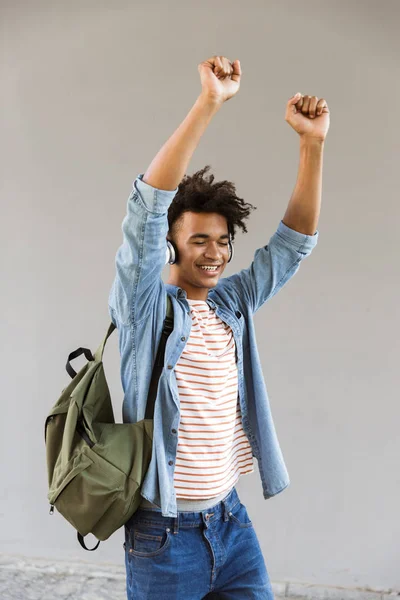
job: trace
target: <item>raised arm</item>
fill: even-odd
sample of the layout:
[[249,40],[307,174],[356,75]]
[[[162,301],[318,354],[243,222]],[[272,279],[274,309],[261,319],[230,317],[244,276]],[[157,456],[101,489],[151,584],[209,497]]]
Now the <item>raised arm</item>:
[[229,277],[221,279],[218,284],[222,293],[224,287],[236,292],[237,300],[244,311],[247,306],[253,314],[283,287],[298,270],[302,260],[310,255],[318,240],[319,234],[317,227],[320,212],[322,183],[322,170],[324,142],[329,128],[329,110],[325,99],[319,99],[315,96],[304,96],[296,94],[287,102],[285,119],[300,136],[300,160],[296,185],[283,218],[276,231],[271,237],[268,244],[256,250],[250,266]]
[[202,87],[202,91],[193,107],[185,119],[156,155],[144,175],[143,180],[156,188],[167,190],[174,190],[183,178],[191,158],[198,144],[201,137],[212,118],[222,105],[226,101],[236,94],[240,86],[241,71],[240,62],[237,60],[231,63],[224,57],[214,56],[198,65]]
[[300,141],[300,158],[296,185],[283,218],[283,223],[295,231],[313,236],[316,231],[321,207],[322,181],[323,155],[325,139],[330,126],[330,112],[325,98],[319,99],[315,96],[296,94],[287,102],[285,119],[299,135]]
[[146,171],[143,177],[143,181],[155,188],[166,190],[174,190],[179,184],[185,174],[191,158],[201,138],[212,118],[218,111],[222,104],[202,93],[201,93],[185,119],[158,152]]
[[128,199],[127,212],[122,224],[123,242],[116,254],[116,275],[109,296],[109,310],[112,320],[126,325],[144,319],[151,309],[157,295],[156,288],[162,286],[161,274],[165,263],[166,247],[166,238],[168,231],[168,209],[176,193],[196,147],[207,126],[224,102],[235,94],[239,88],[240,72],[240,65],[238,61],[232,64],[224,58],[221,62],[220,57],[214,57],[198,65],[202,86],[202,91],[188,115],[156,155],[144,175],[140,174],[135,180],[131,194]]

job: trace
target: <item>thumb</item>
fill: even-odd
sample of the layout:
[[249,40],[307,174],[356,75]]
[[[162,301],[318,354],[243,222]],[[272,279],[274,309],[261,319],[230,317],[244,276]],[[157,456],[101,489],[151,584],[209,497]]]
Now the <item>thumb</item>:
[[288,103],[291,104],[296,104],[300,98],[301,97],[301,93],[297,93],[289,99]]

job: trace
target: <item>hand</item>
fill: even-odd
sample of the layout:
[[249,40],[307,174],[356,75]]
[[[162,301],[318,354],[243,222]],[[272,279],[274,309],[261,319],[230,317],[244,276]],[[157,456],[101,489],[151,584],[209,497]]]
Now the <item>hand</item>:
[[236,60],[232,63],[226,58],[222,56],[214,56],[199,64],[198,69],[200,73],[202,88],[202,94],[208,98],[222,103],[228,100],[238,92],[240,86],[241,70],[240,61]]
[[324,98],[319,99],[315,96],[303,96],[298,93],[288,100],[286,108],[285,120],[289,123],[298,134],[304,138],[316,139],[320,141],[324,141],[328,131],[330,123],[330,111]]

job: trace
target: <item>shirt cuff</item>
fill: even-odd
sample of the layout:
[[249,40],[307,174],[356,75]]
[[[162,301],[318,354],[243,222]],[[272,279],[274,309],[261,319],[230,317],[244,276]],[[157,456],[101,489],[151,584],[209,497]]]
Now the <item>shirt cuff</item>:
[[178,190],[178,186],[175,190],[163,190],[156,188],[145,182],[143,180],[144,173],[138,175],[133,183],[133,186],[138,193],[146,209],[151,212],[158,213],[165,213],[168,209],[172,201]]
[[317,243],[319,235],[318,229],[314,235],[310,235],[299,232],[290,228],[281,221],[280,222],[277,229],[277,233],[281,236],[295,248],[298,252],[307,254],[310,253]]

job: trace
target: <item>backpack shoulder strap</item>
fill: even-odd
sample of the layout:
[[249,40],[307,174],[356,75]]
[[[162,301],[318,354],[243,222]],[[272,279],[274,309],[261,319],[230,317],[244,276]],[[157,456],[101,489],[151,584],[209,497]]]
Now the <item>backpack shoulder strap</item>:
[[170,297],[168,293],[167,294],[166,301],[167,299],[166,308],[166,316],[170,319],[172,320],[173,318],[173,311],[172,302]]
[[[173,325],[173,311],[172,302],[170,297],[167,292],[166,297],[166,321],[164,327],[164,332],[165,330],[168,336],[171,333]],[[95,352],[94,359],[99,362],[102,361],[103,356],[106,343],[109,337],[113,332],[117,328],[112,321],[109,326],[106,334],[103,340]]]
[[173,308],[171,299],[167,292],[166,301],[166,314],[160,341],[153,368],[146,404],[145,419],[153,419],[154,413],[154,409],[157,393],[158,382],[163,368],[164,362],[165,349],[167,340],[173,329]]
[[106,334],[103,340],[97,349],[94,356],[96,361],[100,362],[102,361],[105,345],[108,339],[111,334],[116,328],[116,327],[112,321],[109,326]]

